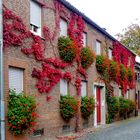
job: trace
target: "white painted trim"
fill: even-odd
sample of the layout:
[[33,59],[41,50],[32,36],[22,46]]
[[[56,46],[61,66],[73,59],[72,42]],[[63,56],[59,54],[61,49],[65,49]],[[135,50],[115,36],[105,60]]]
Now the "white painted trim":
[[[94,83],[93,86],[93,94],[95,101],[95,106],[96,104],[96,87],[98,86],[102,87],[101,92],[101,125],[105,125],[106,123],[106,102],[105,97],[106,99],[105,94],[105,84],[99,83]],[[97,108],[95,107],[94,115],[92,116],[94,116],[93,121],[94,119],[94,127],[95,127],[99,126],[97,124]]]

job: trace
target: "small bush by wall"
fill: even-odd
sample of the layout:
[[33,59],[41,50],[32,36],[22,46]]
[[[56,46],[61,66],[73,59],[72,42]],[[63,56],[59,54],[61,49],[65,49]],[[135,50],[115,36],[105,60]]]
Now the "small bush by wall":
[[62,117],[65,121],[68,121],[76,115],[78,109],[78,105],[77,101],[74,97],[67,95],[65,96],[61,96],[59,103],[60,103],[60,113]]
[[86,97],[82,97],[81,102],[81,113],[83,117],[83,118],[87,119],[92,113],[93,115],[93,113],[95,106],[95,102],[93,97],[89,97],[85,96]]
[[10,93],[8,103],[8,110],[7,117],[9,126],[9,130],[15,135],[20,135],[26,133],[26,131],[30,129],[31,127],[35,126],[36,122],[36,119],[38,116],[36,112],[36,102],[33,96],[28,96],[22,93],[21,94],[17,94],[13,89]]

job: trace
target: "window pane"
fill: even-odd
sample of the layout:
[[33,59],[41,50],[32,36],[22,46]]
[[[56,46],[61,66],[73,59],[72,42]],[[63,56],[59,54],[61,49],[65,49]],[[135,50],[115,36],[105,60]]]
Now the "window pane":
[[108,53],[109,59],[112,59],[112,49],[109,49],[108,51],[109,55]]
[[60,81],[60,93],[63,95],[67,95],[68,93],[68,88],[67,81],[62,79]]
[[67,22],[65,20],[61,19],[60,20],[60,36],[67,36]]
[[31,0],[30,1],[30,24],[34,25],[38,27],[41,27],[41,6],[39,5],[35,2]]
[[87,45],[87,34],[85,33],[83,33],[83,47],[86,47]]
[[81,92],[81,96],[83,97],[87,95],[87,82],[83,81],[82,81],[81,85],[82,83]]
[[15,89],[16,92],[19,93],[23,91],[23,70],[18,68],[10,67],[9,68],[9,88],[11,89]]
[[98,41],[96,41],[96,55],[100,55],[101,53],[101,43]]
[[122,90],[123,89],[119,88],[119,97],[123,96],[122,95]]

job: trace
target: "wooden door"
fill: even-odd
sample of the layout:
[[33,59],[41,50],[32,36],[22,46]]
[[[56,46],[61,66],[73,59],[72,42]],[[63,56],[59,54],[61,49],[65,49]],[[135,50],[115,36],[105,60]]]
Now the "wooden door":
[[101,122],[101,88],[99,87],[97,87],[96,95],[97,101],[97,124],[100,124]]

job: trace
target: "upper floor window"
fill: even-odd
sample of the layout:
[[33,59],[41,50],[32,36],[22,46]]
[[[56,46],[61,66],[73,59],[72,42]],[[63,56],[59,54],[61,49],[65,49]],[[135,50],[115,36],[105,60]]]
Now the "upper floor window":
[[83,32],[83,47],[86,47],[87,45],[87,33]]
[[123,89],[119,88],[119,95],[117,96],[121,97],[122,95],[122,90]]
[[87,82],[86,81],[82,81],[81,84],[82,84],[81,89],[81,95],[82,97],[87,96]]
[[32,0],[30,0],[30,21],[31,31],[35,34],[41,36],[41,6],[39,4]]
[[129,67],[131,64],[131,57],[128,57],[128,62],[127,66]]
[[108,53],[109,60],[110,59],[112,59],[112,49],[109,48]]
[[124,61],[124,57],[122,53],[120,57],[120,61],[123,65]]
[[67,30],[68,26],[67,22],[63,19],[61,17],[60,22],[60,36],[67,36]]
[[126,93],[126,99],[129,99],[129,96],[130,92],[129,94],[130,90],[128,89]]
[[13,89],[12,90],[14,89],[17,93],[21,93],[23,90],[23,76],[24,70],[19,68],[11,67],[9,67],[9,89]]
[[60,81],[60,94],[63,95],[68,95],[68,84],[66,80],[62,79]]
[[101,42],[97,40],[96,41],[96,55],[101,55]]

